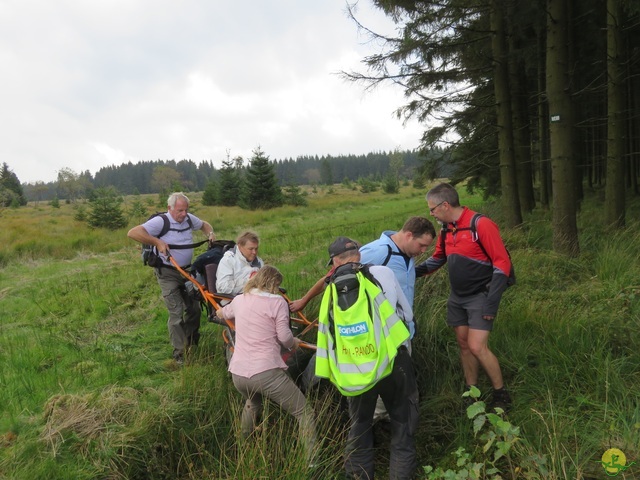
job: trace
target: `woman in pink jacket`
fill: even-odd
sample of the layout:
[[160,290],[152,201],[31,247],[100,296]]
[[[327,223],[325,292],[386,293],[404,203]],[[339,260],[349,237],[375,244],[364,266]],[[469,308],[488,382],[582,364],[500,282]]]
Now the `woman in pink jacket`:
[[241,419],[242,436],[246,438],[253,432],[262,413],[263,399],[269,399],[278,404],[297,419],[301,438],[305,445],[310,460],[315,442],[315,424],[312,413],[308,409],[304,395],[286,372],[287,367],[281,356],[281,348],[292,350],[298,348],[299,340],[293,336],[289,324],[289,309],[286,300],[278,291],[283,277],[277,268],[266,264],[246,284],[241,295],[234,298],[232,302],[217,312],[218,316],[225,319],[235,320],[235,348],[229,367],[234,385],[246,400]]

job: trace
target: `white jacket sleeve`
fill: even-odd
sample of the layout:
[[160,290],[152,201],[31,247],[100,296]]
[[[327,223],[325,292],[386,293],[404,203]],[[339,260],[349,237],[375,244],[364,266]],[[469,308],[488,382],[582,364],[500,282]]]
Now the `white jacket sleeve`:
[[219,263],[216,275],[216,289],[218,293],[227,294],[233,294],[234,286],[234,258],[232,251],[227,251]]

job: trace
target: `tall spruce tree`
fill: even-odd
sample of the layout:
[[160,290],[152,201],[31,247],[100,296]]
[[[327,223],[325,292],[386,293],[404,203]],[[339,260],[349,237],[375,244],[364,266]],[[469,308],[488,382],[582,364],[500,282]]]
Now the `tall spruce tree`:
[[223,161],[223,166],[219,172],[219,181],[218,200],[221,206],[234,206],[238,204],[241,192],[241,180],[239,167],[237,167],[238,163],[230,160]]
[[624,161],[627,123],[625,117],[626,110],[625,99],[626,78],[625,78],[623,29],[625,12],[622,3],[618,0],[607,0],[607,46],[608,102],[608,125],[605,201],[605,207],[606,223],[615,228],[621,228],[625,226],[625,206]]
[[576,163],[574,148],[574,107],[569,86],[571,85],[571,49],[573,45],[569,40],[568,35],[571,18],[569,14],[570,0],[547,0],[548,7],[546,73],[547,97],[551,119],[549,132],[552,175],[553,203],[553,243],[555,251],[576,257],[579,253],[577,218]]
[[497,130],[497,137],[500,154],[500,174],[503,209],[508,227],[514,227],[522,223],[522,216],[520,206],[520,198],[518,194],[513,127],[512,94],[509,82],[509,70],[506,21],[505,17],[505,0],[491,0],[491,8],[490,21],[492,33],[492,46],[494,73],[493,81],[496,106]]
[[245,183],[244,202],[249,209],[268,209],[277,207],[283,205],[283,197],[282,192],[277,180],[274,166],[259,146],[254,152],[246,172]]
[[400,0],[372,0],[396,23],[398,35],[377,35],[356,20],[353,9],[349,10],[357,24],[382,44],[381,52],[364,58],[365,73],[343,72],[346,78],[372,88],[386,81],[402,88],[408,101],[395,112],[403,119],[414,118],[426,125],[421,145],[425,149],[440,141],[452,146],[450,155],[455,169],[447,176],[452,184],[465,182],[468,190],[481,189],[488,196],[502,194],[504,219],[507,225],[519,224],[522,213],[528,213],[535,205],[533,182],[538,182],[540,205],[553,207],[553,249],[572,256],[579,253],[576,217],[585,179],[590,187],[602,186],[606,160],[607,206],[601,210],[608,224],[624,225],[624,189],[637,185],[638,176],[637,121],[640,105],[635,94],[640,63],[636,54],[640,28],[638,1],[548,0],[537,2],[518,2],[514,0],[444,0],[438,3]]
[[10,170],[7,163],[3,163],[2,168],[0,171],[0,205],[6,207],[14,205],[18,205],[22,206],[28,204],[24,194],[22,186],[16,174]]

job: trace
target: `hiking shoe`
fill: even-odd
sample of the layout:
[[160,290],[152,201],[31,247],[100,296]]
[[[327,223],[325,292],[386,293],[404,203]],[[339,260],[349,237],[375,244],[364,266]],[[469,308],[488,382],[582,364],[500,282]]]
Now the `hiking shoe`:
[[184,356],[181,352],[180,354],[174,355],[174,359],[177,365],[182,366],[183,366],[185,362],[184,360]]
[[505,413],[509,411],[511,406],[512,402],[511,398],[506,388],[502,387],[502,388],[493,390],[492,399],[489,405],[489,410],[493,410],[498,407],[502,409]]

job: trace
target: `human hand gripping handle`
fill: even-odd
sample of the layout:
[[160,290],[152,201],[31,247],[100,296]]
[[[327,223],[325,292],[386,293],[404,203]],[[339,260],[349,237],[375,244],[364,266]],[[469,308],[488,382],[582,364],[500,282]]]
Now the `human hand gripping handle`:
[[307,302],[303,299],[297,299],[299,300],[295,300],[291,301],[289,305],[290,311],[294,313],[303,310],[305,307]]
[[216,236],[213,230],[213,228],[209,233],[205,234],[208,238],[208,245],[209,249],[213,247],[213,243],[216,239]]
[[159,253],[160,253],[167,256],[168,258],[170,255],[170,249],[168,244],[162,240],[160,239],[156,239],[156,247]]

